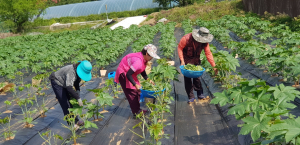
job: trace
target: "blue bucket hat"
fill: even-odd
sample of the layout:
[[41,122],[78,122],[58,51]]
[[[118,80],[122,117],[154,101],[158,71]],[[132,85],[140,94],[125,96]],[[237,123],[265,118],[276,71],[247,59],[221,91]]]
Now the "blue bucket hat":
[[77,71],[78,76],[83,80],[86,81],[90,81],[92,77],[91,70],[92,70],[92,66],[90,62],[86,60],[82,61],[78,61],[81,62],[78,66],[76,71]]

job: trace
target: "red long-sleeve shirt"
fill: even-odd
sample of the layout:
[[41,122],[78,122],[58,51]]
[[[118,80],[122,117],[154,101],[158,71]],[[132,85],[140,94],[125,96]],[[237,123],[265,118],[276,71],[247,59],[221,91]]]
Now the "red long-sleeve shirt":
[[[183,50],[185,47],[187,43],[186,39],[184,36],[180,41],[178,45],[178,55],[181,61],[185,60],[183,58]],[[213,56],[210,50],[209,45],[208,45],[204,48],[205,54],[206,55],[208,62],[212,65],[210,66],[215,67],[215,63],[213,57]]]

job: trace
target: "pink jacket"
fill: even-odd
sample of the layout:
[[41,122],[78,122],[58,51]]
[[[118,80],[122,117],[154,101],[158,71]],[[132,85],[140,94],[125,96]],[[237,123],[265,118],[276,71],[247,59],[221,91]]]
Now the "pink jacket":
[[[136,53],[131,53],[125,56],[121,61],[116,71],[115,80],[116,83],[119,83],[119,78],[120,74],[125,73],[125,76],[128,71],[129,71],[130,68],[136,73],[132,74],[132,76],[133,78],[136,83],[136,84],[140,85],[140,84],[137,78],[137,75],[141,73],[145,70],[147,62],[143,57],[143,54],[140,52]],[[126,88],[132,89],[136,89],[127,78],[126,79]]]

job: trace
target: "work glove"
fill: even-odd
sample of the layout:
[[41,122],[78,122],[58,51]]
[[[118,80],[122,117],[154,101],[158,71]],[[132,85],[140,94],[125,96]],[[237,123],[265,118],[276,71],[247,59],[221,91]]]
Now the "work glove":
[[83,102],[82,102],[81,98],[77,100],[79,105],[79,106],[83,106]]

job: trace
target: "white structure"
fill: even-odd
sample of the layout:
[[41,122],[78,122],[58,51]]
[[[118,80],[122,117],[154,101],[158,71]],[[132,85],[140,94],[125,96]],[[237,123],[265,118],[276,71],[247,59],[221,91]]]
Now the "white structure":
[[145,20],[146,20],[147,17],[143,16],[137,16],[133,17],[130,17],[126,18],[120,22],[116,24],[111,27],[109,27],[113,30],[118,27],[121,26],[125,29],[129,28],[131,24],[132,25],[133,24],[138,25]]

